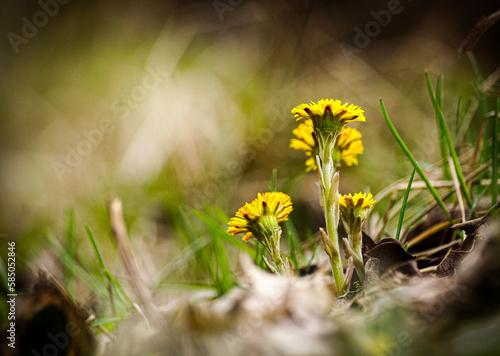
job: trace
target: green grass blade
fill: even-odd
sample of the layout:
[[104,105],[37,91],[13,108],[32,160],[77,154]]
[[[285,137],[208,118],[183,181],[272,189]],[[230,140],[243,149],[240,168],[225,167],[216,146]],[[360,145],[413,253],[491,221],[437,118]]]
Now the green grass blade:
[[494,183],[492,181],[489,185],[485,186],[483,190],[479,192],[476,196],[476,200],[475,200],[473,205],[470,209],[467,215],[467,220],[470,220],[473,216],[475,213],[477,206],[481,200],[484,195],[491,189],[491,185]]
[[413,156],[408,148],[398,133],[395,127],[389,117],[382,99],[380,99],[380,105],[383,116],[393,135],[403,150],[407,157],[411,162],[419,174],[421,178],[425,183],[429,191],[436,201],[439,206],[442,210],[446,217],[450,222],[454,222],[445,204],[437,192],[428,179],[420,166]]
[[205,213],[207,217],[210,217],[215,222],[214,227],[210,228],[210,233],[212,240],[213,251],[219,274],[217,280],[217,289],[220,296],[230,289],[231,289],[234,284],[231,269],[228,261],[225,247],[223,241],[227,235],[226,230],[218,228],[221,226],[217,222],[215,211],[211,206],[207,204]]
[[290,251],[290,259],[296,270],[300,267],[300,262],[305,256],[305,252],[300,241],[299,237],[298,232],[291,218],[289,216],[288,220],[283,222],[284,225],[287,231],[289,241]]
[[64,265],[64,272],[63,270],[65,286],[68,293],[71,298],[74,298],[73,289],[73,281],[72,281],[74,274],[74,263],[76,256],[75,218],[73,209],[69,208],[66,212],[65,221],[64,238],[65,236],[65,248],[68,253],[72,258],[68,261],[69,263]]
[[292,218],[289,215],[288,220],[287,220],[283,222],[284,225],[286,229],[289,236],[292,235],[291,239],[293,239],[294,249],[295,247],[295,251],[300,256],[297,256],[301,258],[305,257],[305,251],[299,238],[299,234],[294,223]]
[[[483,78],[479,64],[477,60],[472,51],[467,52],[468,59],[470,60],[476,79],[474,83],[474,86],[478,100],[479,100],[480,116],[479,120],[480,126],[482,122],[486,117],[489,110],[488,109],[487,97],[486,96],[483,89]],[[480,157],[479,162],[482,163],[486,162],[490,153],[487,142],[488,138],[488,135],[484,135],[482,149]],[[481,135],[475,135],[475,137],[479,137]],[[475,141],[472,145],[476,145]]]
[[118,291],[117,295],[123,297],[130,305],[134,306],[134,303],[129,297],[119,282],[114,276],[108,269],[105,264],[101,253],[99,248],[97,245],[95,238],[91,229],[89,225],[85,223],[85,229],[92,245],[94,251],[98,260],[99,265],[101,268],[103,274],[114,289]]
[[212,232],[211,237],[212,237],[213,251],[215,256],[215,260],[220,274],[217,279],[216,287],[220,295],[221,295],[228,291],[233,285],[232,273],[229,265],[224,246],[222,242],[222,237],[216,232]]
[[441,74],[440,74],[437,79],[436,90],[436,97],[438,102],[441,107],[443,103],[444,93],[444,76]]
[[407,205],[408,199],[411,189],[412,184],[416,170],[416,167],[414,167],[413,171],[412,171],[406,191],[403,200],[402,206],[400,212],[399,220],[396,234],[395,238],[398,242],[400,239],[400,235],[404,217],[405,210]]
[[[441,157],[443,164],[443,169],[446,180],[451,180],[452,178],[447,158],[448,154],[445,135],[443,125],[436,112],[436,122],[438,129],[438,135],[440,147]],[[438,103],[440,107],[442,107],[444,92],[444,77],[441,73],[437,78],[436,93],[436,98]]]
[[[455,115],[455,130],[454,135],[456,140],[459,134],[461,123],[460,116],[461,118],[461,112],[462,98],[460,95],[457,101]],[[456,142],[456,144],[459,144],[459,142]]]
[[277,169],[273,167],[271,180],[270,187],[270,192],[276,192],[277,176]]
[[[176,258],[172,260],[169,260],[167,264],[163,266],[158,274],[160,276],[159,283],[162,283],[174,273],[179,274],[181,271],[189,266],[189,261],[195,258],[195,254],[202,248],[206,246],[210,243],[209,239],[204,237],[199,237],[186,247],[179,253],[178,253]],[[182,234],[184,233],[179,231],[178,233]]]
[[73,257],[68,253],[57,239],[52,233],[47,232],[43,235],[55,252],[60,260],[64,265],[71,263],[73,263],[73,266],[75,274],[88,288],[101,298],[107,298],[107,293],[106,289],[97,282],[94,274],[89,273],[86,269],[73,261]]
[[98,260],[99,266],[100,266],[102,270],[107,270],[107,268],[105,264],[99,249],[97,245],[92,231],[89,225],[85,224],[85,229],[89,238],[95,254]]
[[[211,280],[215,280],[215,272],[211,262],[211,257],[209,253],[210,249],[210,245],[206,245],[206,246],[196,251],[195,256],[196,264],[199,270],[205,273],[209,276]],[[195,236],[199,236],[193,229],[193,223],[191,222],[187,212],[181,206],[180,212],[183,222],[184,237],[188,246],[191,246],[195,240]],[[195,208],[191,211],[196,212]]]
[[224,224],[230,220],[230,219],[220,207],[215,207],[214,210],[215,215],[220,222]]
[[115,277],[109,270],[105,270],[104,273],[105,276],[108,280],[114,289],[118,291],[120,293],[116,293],[119,297],[123,297],[128,304],[132,306],[135,306],[135,304],[128,295],[123,288],[119,282]]
[[106,324],[114,324],[121,321],[123,319],[119,318],[108,318],[104,317],[106,318],[99,318],[92,321],[91,321],[89,325],[93,327]]
[[492,205],[496,205],[498,194],[498,165],[499,163],[497,158],[499,151],[499,122],[500,102],[500,98],[497,98],[495,110],[495,115],[493,118],[492,143],[492,183],[491,187],[492,201]]
[[455,149],[440,106],[436,98],[432,85],[429,73],[426,70],[425,76],[429,93],[431,98],[432,103],[439,120],[441,129],[448,147],[449,152],[454,164],[456,174],[461,188],[465,196],[468,206],[471,207],[473,202],[462,171],[460,167],[460,163]]
[[315,242],[314,235],[309,229],[306,233],[306,240],[309,241],[309,245],[311,250],[311,255],[307,262],[306,267],[308,269],[311,267],[314,260],[317,254],[318,250],[318,248],[321,243],[319,244]]
[[472,51],[466,53],[471,64],[476,77],[476,81],[475,86],[478,96],[481,112],[482,118],[484,118],[488,112],[488,108],[486,100],[486,97],[482,88],[483,77],[481,71],[479,64]]
[[180,236],[185,238],[185,241],[184,241],[186,245],[190,245],[195,240],[195,236],[199,235],[193,230],[193,225],[188,214],[188,212],[186,208],[182,206],[179,207],[179,212],[181,219],[182,223],[179,223],[178,230],[183,232],[184,233]]
[[248,245],[240,239],[233,236],[228,235],[224,227],[220,225],[220,223],[209,216],[205,213],[199,210],[193,209],[192,211],[193,215],[203,222],[206,226],[221,234],[226,240],[239,249],[249,254],[254,258],[255,251]]

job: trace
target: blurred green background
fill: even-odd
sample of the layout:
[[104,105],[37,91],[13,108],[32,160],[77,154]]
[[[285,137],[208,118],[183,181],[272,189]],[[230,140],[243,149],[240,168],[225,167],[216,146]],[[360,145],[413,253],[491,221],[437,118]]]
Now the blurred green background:
[[[76,229],[82,251],[91,251],[82,224],[91,225],[104,251],[112,245],[105,200],[111,191],[123,199],[126,220],[145,275],[152,275],[176,254],[176,227],[180,206],[203,207],[207,201],[220,207],[229,217],[242,205],[268,189],[272,168],[278,169],[278,188],[304,168],[305,154],[287,148],[296,123],[289,111],[298,104],[331,97],[363,107],[368,122],[354,125],[362,132],[365,149],[358,167],[342,168],[341,193],[369,190],[374,193],[411,172],[411,168],[387,128],[380,113],[378,98],[383,98],[392,119],[419,161],[433,163],[440,159],[433,109],[427,94],[423,74],[427,68],[434,81],[439,73],[445,74],[445,114],[452,119],[459,95],[465,102],[472,93],[473,70],[467,58],[456,53],[459,45],[480,17],[498,10],[498,1],[463,2],[449,1],[236,1],[70,1],[66,4],[44,1],[2,2],[0,28],[2,36],[0,63],[0,182],[1,190],[0,231],[3,240],[18,240],[19,268],[32,273],[37,266],[58,267],[44,251],[43,231],[49,230],[62,234],[65,208],[73,207],[76,215]],[[297,224],[316,232],[321,222],[314,172],[296,179],[289,192],[296,207]],[[498,25],[485,34],[474,50],[484,73],[490,73],[499,65]],[[378,26],[375,17],[389,13],[387,9],[397,9]],[[363,40],[359,31],[372,33]]]

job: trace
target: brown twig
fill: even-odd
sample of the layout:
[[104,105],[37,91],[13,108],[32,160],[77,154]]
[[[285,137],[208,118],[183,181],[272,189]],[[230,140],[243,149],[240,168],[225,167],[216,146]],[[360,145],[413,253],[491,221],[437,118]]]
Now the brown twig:
[[428,229],[418,235],[407,243],[408,244],[408,248],[410,248],[424,240],[435,233],[451,225],[449,221],[444,221],[434,225]]
[[487,17],[483,15],[480,20],[479,20],[468,34],[458,50],[459,53],[465,53],[471,51],[485,32],[492,26],[500,19],[500,10],[492,14]]
[[154,317],[154,307],[150,299],[150,295],[149,291],[146,287],[142,278],[131,249],[128,235],[123,217],[122,201],[115,197],[110,197],[108,206],[112,231],[120,253],[126,271],[130,278],[131,282],[146,316],[151,321]]
[[432,273],[437,271],[437,266],[431,266],[429,267],[428,267],[420,269],[420,271],[422,274],[427,273]]
[[500,67],[498,67],[495,71],[490,74],[484,81],[483,79],[483,93],[488,94],[493,94],[494,91],[490,91],[493,87],[496,82],[500,79]]
[[446,244],[438,246],[434,248],[427,250],[414,254],[414,256],[418,258],[418,257],[429,256],[453,246],[460,243],[460,241],[461,240],[457,239]]

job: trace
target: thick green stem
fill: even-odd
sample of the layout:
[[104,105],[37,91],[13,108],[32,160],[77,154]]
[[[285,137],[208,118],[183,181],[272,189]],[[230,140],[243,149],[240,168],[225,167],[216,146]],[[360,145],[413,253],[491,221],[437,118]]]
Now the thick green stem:
[[338,176],[335,172],[334,162],[331,157],[327,160],[323,160],[323,165],[321,166],[319,174],[322,175],[321,184],[321,200],[325,214],[326,226],[328,237],[332,243],[332,249],[335,251],[328,252],[332,266],[332,270],[335,281],[337,293],[340,296],[344,294],[344,279],[342,262],[340,256],[338,235],[339,211],[338,184],[339,183]]

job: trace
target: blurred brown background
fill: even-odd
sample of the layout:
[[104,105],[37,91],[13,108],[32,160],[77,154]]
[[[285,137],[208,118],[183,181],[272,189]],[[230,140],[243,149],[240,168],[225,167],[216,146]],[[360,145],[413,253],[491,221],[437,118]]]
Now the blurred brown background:
[[[256,1],[69,1],[65,4],[45,1],[2,2],[0,28],[2,36],[0,62],[0,178],[1,194],[0,234],[38,243],[45,228],[61,229],[64,208],[75,207],[79,231],[84,220],[98,230],[107,230],[105,199],[110,191],[122,197],[132,233],[150,237],[168,235],[179,204],[202,206],[206,200],[216,203],[229,214],[268,187],[272,168],[278,168],[279,186],[304,166],[305,154],[287,148],[296,123],[289,111],[296,105],[325,98],[337,98],[363,107],[368,121],[354,125],[362,131],[365,150],[358,167],[342,169],[342,192],[370,190],[374,193],[411,171],[382,119],[377,100],[382,97],[395,124],[419,161],[432,163],[440,159],[433,114],[422,73],[427,69],[434,81],[439,73],[445,74],[445,114],[451,120],[458,97],[472,95],[473,72],[467,57],[456,54],[459,45],[480,17],[498,10],[498,1]],[[498,67],[500,25],[496,25],[482,37],[474,51],[485,76]],[[311,173],[297,181],[290,192],[299,212],[302,203],[317,206],[316,175]],[[29,257],[37,245],[27,244],[20,251]],[[159,221],[165,230],[150,222]]]

